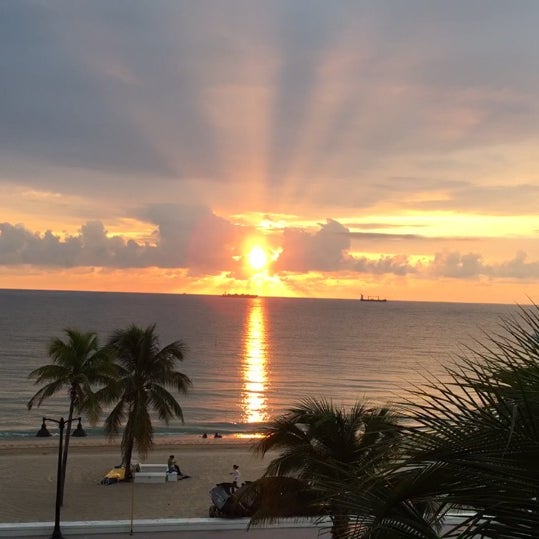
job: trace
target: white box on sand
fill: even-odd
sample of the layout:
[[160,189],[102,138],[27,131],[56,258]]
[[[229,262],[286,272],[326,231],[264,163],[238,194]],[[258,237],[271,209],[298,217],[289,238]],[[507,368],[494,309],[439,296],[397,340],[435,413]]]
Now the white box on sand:
[[146,464],[139,464],[138,466],[140,470],[140,472],[159,472],[166,473],[168,470],[168,466],[165,464],[154,464],[148,463]]
[[162,483],[166,482],[166,473],[150,472],[136,472],[134,478],[135,482],[142,483]]

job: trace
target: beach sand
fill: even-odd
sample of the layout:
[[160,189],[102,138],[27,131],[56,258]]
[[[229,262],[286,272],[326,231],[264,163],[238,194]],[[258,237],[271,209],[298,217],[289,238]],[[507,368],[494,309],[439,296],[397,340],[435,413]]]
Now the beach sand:
[[[133,462],[158,463],[165,464],[169,455],[173,453],[182,471],[192,477],[180,481],[156,484],[134,483],[122,483],[105,486],[99,483],[105,474],[121,461],[119,443],[97,442],[88,438],[71,439],[62,515],[62,521],[207,517],[211,500],[208,492],[218,483],[231,480],[230,473],[234,464],[239,465],[243,482],[253,480],[261,476],[270,460],[270,455],[262,458],[251,453],[252,440],[225,439],[211,439],[178,443],[158,442],[144,460],[134,454]],[[53,438],[37,439],[31,441],[2,443],[0,447],[0,523],[31,522],[50,522],[54,520],[58,449],[58,440]]]

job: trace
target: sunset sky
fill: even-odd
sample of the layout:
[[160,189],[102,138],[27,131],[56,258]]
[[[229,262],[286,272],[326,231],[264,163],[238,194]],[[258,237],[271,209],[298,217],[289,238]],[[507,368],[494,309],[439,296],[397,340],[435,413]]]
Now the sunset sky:
[[352,298],[362,294],[404,300],[522,303],[539,300],[539,1],[340,0],[140,0],[46,1],[4,0],[0,6],[0,288],[20,288],[213,294],[251,292],[259,295]]

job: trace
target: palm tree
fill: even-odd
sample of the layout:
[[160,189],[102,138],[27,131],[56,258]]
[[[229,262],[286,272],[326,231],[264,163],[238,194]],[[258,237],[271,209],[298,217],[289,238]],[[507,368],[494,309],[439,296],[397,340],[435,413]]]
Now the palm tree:
[[349,539],[439,539],[447,513],[452,508],[451,504],[437,496],[437,484],[444,479],[436,465],[419,470],[412,468],[406,460],[397,459],[368,477],[359,477],[354,481],[350,481],[341,501],[342,505],[347,508],[352,516],[345,537]]
[[[344,495],[352,481],[360,475],[371,476],[385,462],[396,455],[399,439],[398,418],[389,408],[372,409],[361,403],[357,403],[348,410],[336,407],[327,400],[309,398],[271,422],[265,430],[265,435],[254,447],[254,451],[263,455],[272,450],[281,452],[268,465],[264,476],[288,478],[292,477],[302,481],[310,493],[310,503],[318,509],[322,508],[332,521],[332,534],[334,538],[344,537],[348,531],[349,515],[348,507],[342,503]],[[287,514],[289,507],[280,506],[269,508],[263,504],[253,517],[253,523],[277,518]],[[306,507],[303,514],[308,513],[310,508]]]
[[158,418],[168,424],[171,419],[178,418],[183,422],[183,412],[181,406],[167,388],[175,389],[179,393],[186,393],[191,385],[191,380],[184,374],[176,370],[176,362],[184,359],[186,347],[182,341],[175,341],[160,349],[154,324],[144,329],[132,324],[128,329],[115,331],[109,340],[108,345],[115,357],[118,373],[116,381],[100,393],[102,400],[111,404],[116,402],[105,421],[105,432],[111,436],[118,434],[121,425],[126,421],[121,442],[122,460],[126,470],[126,479],[131,480],[131,460],[134,447],[143,458],[153,446],[153,429],[150,413],[151,409],[156,412]]
[[447,369],[453,383],[441,384],[429,383],[424,390],[417,392],[409,406],[413,418],[419,426],[410,438],[411,456],[418,465],[425,467],[436,461],[446,477],[439,485],[438,495],[455,504],[473,509],[475,514],[470,520],[470,530],[465,537],[481,533],[485,537],[535,537],[539,526],[539,504],[537,498],[539,473],[539,309],[535,306],[529,309],[521,307],[517,315],[502,320],[497,334],[487,336],[486,344],[479,343],[466,357],[462,357],[460,366]]
[[[400,504],[436,503],[441,515],[449,509],[468,510],[458,527],[447,526],[443,536],[465,539],[473,537],[526,539],[536,537],[539,526],[539,503],[537,498],[539,481],[539,308],[534,305],[531,309],[520,308],[519,315],[501,320],[500,329],[496,334],[487,335],[486,344],[477,342],[460,360],[458,365],[448,368],[449,382],[431,378],[411,393],[404,404],[404,409],[413,424],[403,438],[403,449],[407,459],[384,478],[391,486],[379,498],[378,508],[370,511],[365,533],[355,537],[439,537],[426,530],[420,530],[419,522],[413,531],[409,520],[391,510]],[[373,492],[356,492],[348,500],[352,507],[365,507],[366,498]],[[393,530],[406,528],[408,535],[396,535]]]
[[39,367],[29,374],[29,378],[35,378],[35,384],[45,383],[28,402],[27,406],[30,411],[34,405],[40,406],[44,400],[63,390],[67,390],[69,401],[69,410],[66,423],[65,441],[62,460],[62,500],[65,479],[72,420],[75,413],[79,414],[84,413],[92,424],[96,423],[99,417],[101,409],[94,391],[96,387],[109,384],[114,374],[114,366],[105,350],[99,346],[97,335],[93,332],[84,332],[74,329],[65,329],[67,339],[53,338],[47,347],[48,355],[54,363]]

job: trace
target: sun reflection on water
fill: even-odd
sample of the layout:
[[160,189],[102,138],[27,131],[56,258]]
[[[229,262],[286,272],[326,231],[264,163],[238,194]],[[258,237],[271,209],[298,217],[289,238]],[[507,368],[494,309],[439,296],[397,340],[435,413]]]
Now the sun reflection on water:
[[266,350],[266,337],[265,316],[263,302],[261,298],[250,300],[249,312],[246,320],[244,346],[244,353],[242,373],[243,384],[242,389],[242,409],[243,421],[249,423],[263,422],[268,420],[266,394],[267,383]]

